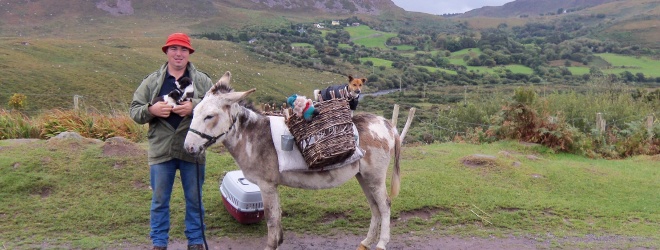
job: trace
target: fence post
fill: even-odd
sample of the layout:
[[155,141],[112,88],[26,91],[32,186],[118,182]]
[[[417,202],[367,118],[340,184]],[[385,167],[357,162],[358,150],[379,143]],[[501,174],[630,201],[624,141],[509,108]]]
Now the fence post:
[[467,85],[464,85],[464,107],[468,106],[467,105]]
[[652,115],[648,115],[647,118],[646,125],[647,127],[648,137],[649,141],[650,139],[651,141],[654,136],[653,131],[652,127],[653,128],[654,119]]
[[603,119],[602,114],[603,113],[597,113],[597,117],[596,122],[597,129],[599,133],[603,133],[605,131],[606,125],[606,121]]
[[78,110],[79,108],[79,98],[83,96],[78,95],[74,95],[74,110]]
[[392,115],[391,122],[396,129],[397,122],[398,120],[399,106],[398,104],[394,104],[393,114]]

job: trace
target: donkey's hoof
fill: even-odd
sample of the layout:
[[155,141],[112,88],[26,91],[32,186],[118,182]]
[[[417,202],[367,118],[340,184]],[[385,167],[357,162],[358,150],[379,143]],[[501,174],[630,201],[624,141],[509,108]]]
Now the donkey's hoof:
[[360,244],[357,249],[358,250],[368,250],[370,249],[362,244]]

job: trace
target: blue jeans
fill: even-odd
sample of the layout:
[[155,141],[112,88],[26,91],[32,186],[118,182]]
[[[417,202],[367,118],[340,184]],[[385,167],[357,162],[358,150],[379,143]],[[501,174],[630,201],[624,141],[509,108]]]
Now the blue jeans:
[[[199,175],[199,187],[196,187],[198,181],[196,164],[177,159],[172,160],[150,166],[150,175],[151,187],[153,191],[150,215],[150,223],[151,229],[150,236],[154,246],[158,246],[167,247],[168,243],[170,226],[170,201],[177,168],[179,170],[186,203],[185,224],[185,229],[184,233],[188,240],[188,245],[203,244],[203,238],[201,225],[200,221],[198,191],[201,192],[201,186],[203,186],[205,170],[205,165],[200,164]],[[204,209],[202,205],[202,214],[204,213]]]

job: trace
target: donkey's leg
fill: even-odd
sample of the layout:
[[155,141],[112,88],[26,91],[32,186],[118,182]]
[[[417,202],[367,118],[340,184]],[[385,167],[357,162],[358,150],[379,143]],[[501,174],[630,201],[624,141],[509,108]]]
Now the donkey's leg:
[[379,185],[376,192],[374,194],[375,202],[377,203],[378,209],[380,212],[380,240],[378,241],[377,248],[379,250],[385,250],[387,245],[390,240],[390,230],[391,208],[391,202],[387,194],[386,187],[385,183],[383,181],[382,185]]
[[262,198],[264,205],[264,215],[267,220],[267,224],[268,234],[267,239],[266,246],[265,250],[273,250],[278,248],[282,244],[283,240],[283,232],[281,224],[281,208],[277,186],[273,185],[261,185],[259,187],[261,192]]
[[379,236],[379,231],[381,220],[381,214],[373,196],[373,194],[368,183],[361,174],[357,174],[356,177],[366,197],[370,207],[371,213],[371,217],[370,226],[368,231],[367,236],[360,244],[357,250],[367,250],[376,240]]

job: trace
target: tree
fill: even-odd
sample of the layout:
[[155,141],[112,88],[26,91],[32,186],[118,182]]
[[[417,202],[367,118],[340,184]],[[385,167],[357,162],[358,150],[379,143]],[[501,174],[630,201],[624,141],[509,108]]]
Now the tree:
[[627,82],[631,82],[635,81],[635,75],[633,74],[629,71],[625,71],[621,73],[620,74],[622,79],[626,81]]
[[602,76],[604,75],[602,71],[598,68],[594,66],[593,66],[591,67],[590,68],[590,75],[595,76]]
[[328,57],[323,57],[321,60],[321,62],[327,65],[335,65],[335,61],[332,58]]

